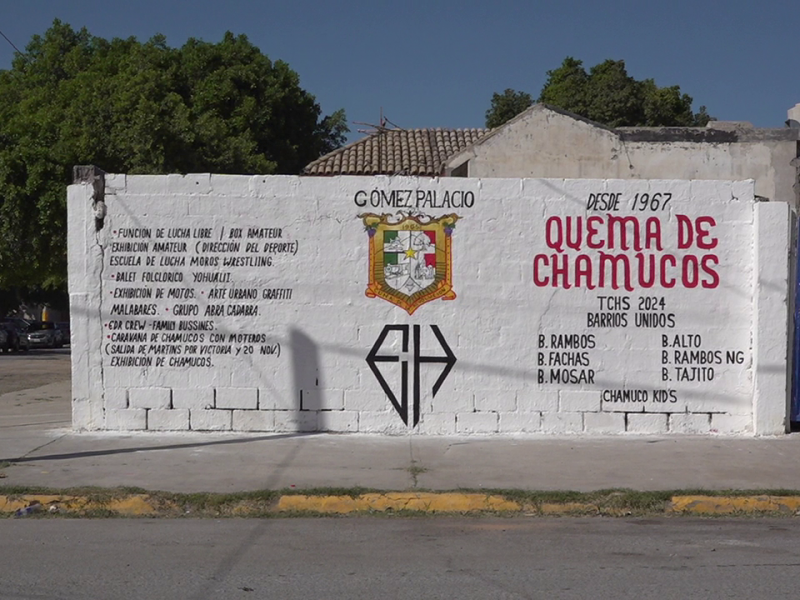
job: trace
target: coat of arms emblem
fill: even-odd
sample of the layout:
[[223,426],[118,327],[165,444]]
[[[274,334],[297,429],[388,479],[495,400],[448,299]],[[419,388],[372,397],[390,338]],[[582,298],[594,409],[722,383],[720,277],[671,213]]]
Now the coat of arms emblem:
[[380,297],[413,314],[421,305],[436,299],[451,300],[457,298],[452,288],[452,274],[451,238],[458,216],[451,213],[437,218],[399,213],[396,218],[390,214],[368,214],[359,215],[369,236],[369,282],[365,293],[369,298]]

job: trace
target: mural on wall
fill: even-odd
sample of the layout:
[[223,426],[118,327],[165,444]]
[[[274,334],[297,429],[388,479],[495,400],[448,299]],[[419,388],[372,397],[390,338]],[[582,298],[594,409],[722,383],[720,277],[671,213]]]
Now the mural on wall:
[[[444,368],[432,387],[431,396],[435,397],[457,360],[437,325],[429,326],[444,354],[443,356],[427,356],[421,354],[421,326],[399,325],[385,325],[367,358],[367,363],[405,425],[408,425],[409,391],[409,360],[405,358],[409,353],[409,337],[413,346],[412,376],[413,380],[412,397],[412,428],[419,424],[422,393],[421,386],[421,365],[428,363],[444,364]],[[400,396],[399,400],[395,389],[390,386],[379,365],[381,363],[399,363],[401,367]],[[378,354],[384,348],[388,335],[394,331],[401,334],[401,348],[402,356],[397,354]]]
[[459,217],[455,213],[436,218],[420,215],[412,215],[399,212],[395,218],[390,214],[378,214],[368,213],[357,216],[362,219],[369,238],[369,282],[365,293],[369,298],[380,297],[405,310],[411,315],[422,305],[435,299],[452,300],[457,297],[452,288],[452,269],[451,236]]
[[[86,315],[83,329],[76,325],[76,357],[85,357],[85,391],[75,394],[94,404],[79,422],[90,428],[281,430],[442,433],[746,431],[752,424],[756,368],[754,303],[763,269],[755,252],[759,224],[752,182],[468,179],[243,177],[239,176],[112,177],[108,186],[106,227],[96,233],[84,188],[70,190],[71,290],[76,315]],[[299,365],[315,364],[313,371],[296,377]],[[309,332],[299,343],[296,331]]]

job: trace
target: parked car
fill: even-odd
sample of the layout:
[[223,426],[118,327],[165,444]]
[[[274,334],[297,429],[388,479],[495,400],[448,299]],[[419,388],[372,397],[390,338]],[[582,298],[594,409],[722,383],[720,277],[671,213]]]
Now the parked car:
[[57,348],[62,345],[60,332],[56,328],[54,322],[38,321],[33,321],[28,328],[28,339],[31,347]]
[[27,322],[19,320],[24,324],[21,327],[16,320],[6,320],[0,323],[0,328],[6,335],[6,346],[0,345],[0,349],[6,352],[11,351],[27,351],[30,347],[27,330],[29,325]]
[[0,348],[5,352],[9,352],[8,339],[8,335],[4,329],[0,328]]
[[6,317],[2,319],[2,322],[7,323],[12,323],[18,330],[26,331],[30,325],[31,321],[26,320],[18,317]]
[[63,331],[61,330],[53,323],[54,327],[53,329],[55,336],[55,347],[58,348],[63,347],[64,343],[64,338]]
[[69,321],[65,322],[55,322],[56,328],[60,333],[62,338],[60,343],[63,345],[71,345],[71,337],[70,322]]

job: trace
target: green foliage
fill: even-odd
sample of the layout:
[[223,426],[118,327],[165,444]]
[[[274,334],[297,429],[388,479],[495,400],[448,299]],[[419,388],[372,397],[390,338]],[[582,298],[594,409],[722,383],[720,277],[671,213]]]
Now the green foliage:
[[298,75],[284,61],[273,62],[243,36],[227,33],[219,44],[190,39],[180,48],[170,48],[162,35],[143,43],[134,38],[105,40],[56,20],[44,36],[33,36],[24,55],[17,55],[10,70],[0,71],[0,288],[63,288],[66,277],[66,187],[70,182],[74,164],[95,164],[110,172],[151,173],[219,172],[252,174],[298,173],[306,163],[343,144],[348,129],[343,109],[323,118],[315,97],[300,87]]
[[559,68],[547,72],[548,81],[542,90],[538,101],[562,108],[576,114],[582,115],[586,114],[588,103],[587,94],[588,76],[582,66],[582,62],[571,57],[567,57]]
[[586,110],[588,118],[612,127],[643,124],[641,116],[643,105],[638,82],[628,75],[623,61],[614,61],[608,60],[591,68],[587,81],[586,95]]
[[611,127],[632,126],[704,126],[713,118],[708,115],[704,106],[695,114],[692,110],[692,97],[681,93],[679,86],[659,88],[651,78],[639,81],[628,75],[624,61],[607,60],[591,68],[587,74],[581,61],[568,56],[560,67],[547,73],[548,78],[539,96],[539,101],[558,107]]
[[527,93],[516,91],[512,89],[506,89],[502,94],[494,93],[491,100],[491,108],[487,110],[485,115],[487,128],[496,128],[518,115],[530,106],[533,102],[531,95]]

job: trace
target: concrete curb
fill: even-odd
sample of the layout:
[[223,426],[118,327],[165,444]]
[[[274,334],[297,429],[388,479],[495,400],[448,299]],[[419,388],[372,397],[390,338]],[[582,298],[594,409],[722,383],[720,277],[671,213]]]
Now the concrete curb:
[[520,512],[523,507],[517,502],[509,500],[502,496],[471,493],[390,492],[362,494],[354,497],[348,496],[325,496],[285,495],[280,497],[276,507],[278,512],[312,512],[330,514],[345,514],[357,512],[384,512],[409,511],[431,513],[511,512]]
[[330,515],[385,513],[458,514],[495,514],[537,516],[630,516],[636,514],[663,515],[728,516],[768,514],[800,515],[800,496],[745,495],[741,496],[675,495],[661,508],[641,509],[623,504],[611,506],[588,502],[537,502],[510,499],[498,494],[444,492],[378,492],[353,495],[326,495],[278,494],[263,499],[245,498],[214,507],[213,494],[211,504],[194,504],[192,499],[174,500],[165,495],[141,493],[112,496],[41,494],[0,495],[0,516],[25,516],[36,513],[56,513],[69,516],[116,517],[234,516],[241,517],[290,516],[307,514]]
[[149,495],[138,494],[128,495],[103,501],[87,496],[29,494],[16,496],[0,496],[0,515],[7,514],[13,514],[31,508],[35,509],[29,512],[44,512],[73,514],[78,515],[92,513],[106,513],[110,516],[160,516],[160,511],[164,508],[163,503],[157,501]]
[[771,496],[767,495],[751,496],[733,496],[727,497],[692,495],[674,496],[666,512],[683,514],[716,515],[751,514],[766,513],[797,514],[800,509],[800,496]]

